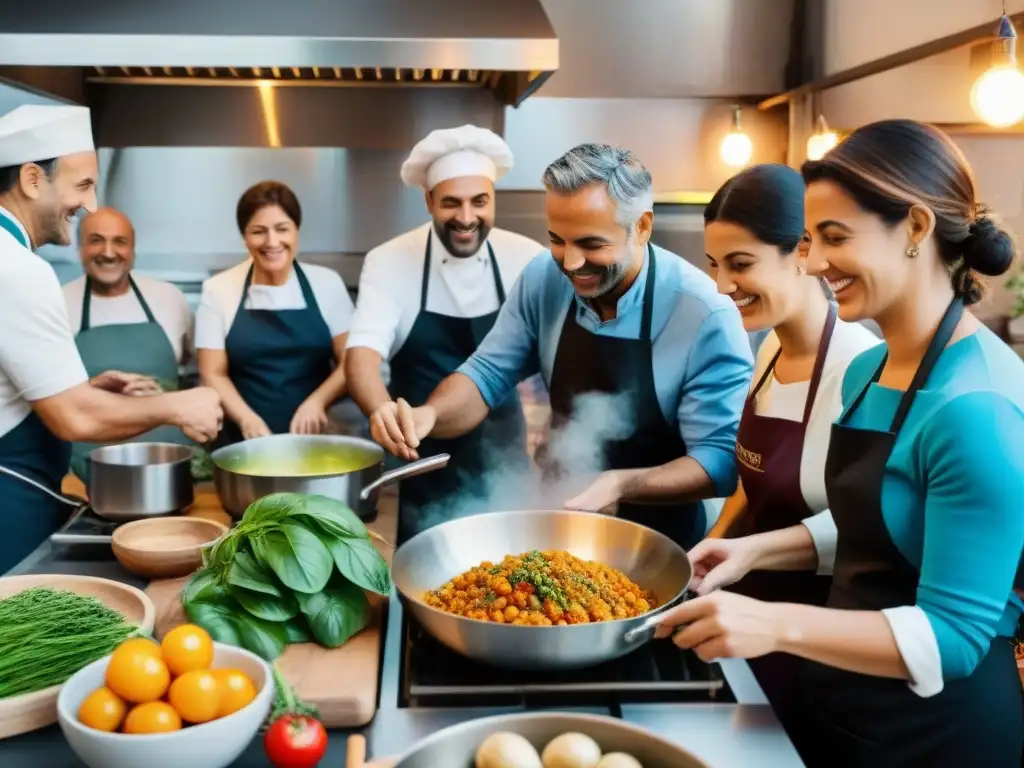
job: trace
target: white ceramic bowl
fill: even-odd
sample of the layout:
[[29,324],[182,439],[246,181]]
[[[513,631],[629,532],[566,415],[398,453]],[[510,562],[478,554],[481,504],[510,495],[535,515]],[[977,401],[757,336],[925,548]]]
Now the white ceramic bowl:
[[253,740],[269,713],[273,702],[275,687],[270,666],[262,659],[249,651],[216,642],[213,668],[236,668],[247,674],[257,688],[257,696],[248,706],[226,717],[171,733],[144,735],[100,732],[78,722],[77,713],[83,700],[96,689],[104,685],[105,673],[110,657],[103,658],[85,667],[64,683],[57,700],[58,722],[72,750],[90,768],[225,768],[233,763]]

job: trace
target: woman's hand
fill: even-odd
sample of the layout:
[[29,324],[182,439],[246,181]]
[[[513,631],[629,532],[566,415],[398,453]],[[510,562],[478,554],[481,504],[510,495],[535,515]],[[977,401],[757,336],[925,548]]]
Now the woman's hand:
[[321,434],[327,431],[330,421],[324,406],[316,397],[311,395],[297,409],[291,421],[289,431],[293,434]]
[[694,650],[700,659],[707,662],[722,658],[755,658],[778,650],[784,631],[779,604],[759,601],[742,595],[720,591],[684,602],[664,614],[654,637],[661,638],[672,636],[673,643],[680,648]]
[[687,552],[695,573],[689,587],[700,595],[705,595],[712,591],[737,582],[753,569],[759,553],[757,543],[750,536],[735,539],[705,538]]
[[254,413],[241,421],[238,425],[244,439],[247,440],[272,435],[271,431],[264,421]]
[[604,472],[582,492],[564,502],[564,508],[592,512],[609,512],[614,511],[614,507],[623,495],[623,483],[624,471],[611,470]]

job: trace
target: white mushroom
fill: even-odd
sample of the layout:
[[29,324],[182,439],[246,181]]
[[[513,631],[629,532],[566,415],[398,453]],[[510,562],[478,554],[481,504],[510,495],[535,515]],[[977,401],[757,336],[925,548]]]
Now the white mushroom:
[[605,754],[598,764],[596,768],[643,768],[642,764],[635,758],[628,754],[620,752]]
[[601,750],[597,743],[591,738],[582,733],[568,732],[553,739],[544,749],[542,753],[543,768],[597,768],[602,756]]
[[475,757],[475,768],[543,768],[540,757],[534,747],[521,735],[509,732],[496,732],[487,737],[477,750]]

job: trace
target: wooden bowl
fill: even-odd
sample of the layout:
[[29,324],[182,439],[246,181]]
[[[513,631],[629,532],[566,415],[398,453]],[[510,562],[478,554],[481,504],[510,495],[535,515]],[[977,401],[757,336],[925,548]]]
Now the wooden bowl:
[[[151,600],[140,589],[111,580],[93,577],[59,574],[42,574],[0,578],[0,600],[34,587],[47,587],[96,598],[112,609],[124,615],[127,621],[138,626],[143,634],[152,634],[155,618],[155,608]],[[0,699],[0,739],[6,738],[45,727],[57,722],[56,702],[61,686],[57,685],[39,691]]]
[[137,520],[118,527],[112,537],[113,554],[125,568],[135,574],[149,578],[174,578],[190,574],[202,566],[201,548],[217,539],[228,530],[226,526],[213,520],[189,517],[168,517]]

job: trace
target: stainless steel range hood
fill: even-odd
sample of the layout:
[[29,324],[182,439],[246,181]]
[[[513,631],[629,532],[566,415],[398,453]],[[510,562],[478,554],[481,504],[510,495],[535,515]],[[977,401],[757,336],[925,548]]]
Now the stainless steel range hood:
[[[519,105],[558,68],[558,41],[539,0],[163,0],[40,0],[24,4],[0,21],[0,78],[94,108],[98,143],[107,146],[172,145],[263,146],[390,146],[410,144],[394,121],[407,121],[422,135],[425,120],[447,125],[459,120],[500,125],[503,105]],[[356,114],[366,119],[356,130],[353,121]]]

